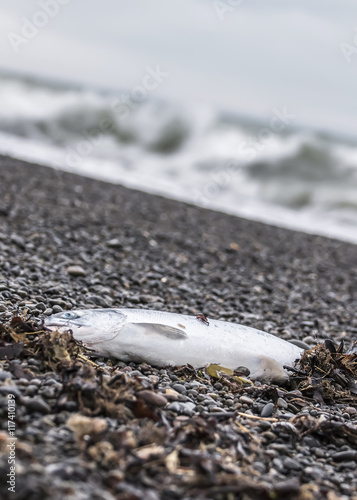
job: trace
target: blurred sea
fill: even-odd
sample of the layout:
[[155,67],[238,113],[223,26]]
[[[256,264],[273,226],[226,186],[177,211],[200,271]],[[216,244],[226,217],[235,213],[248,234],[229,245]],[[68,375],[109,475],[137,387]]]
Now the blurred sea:
[[0,74],[0,153],[97,178],[248,218],[308,232],[330,236],[357,243],[357,140],[299,127],[294,123],[295,117],[285,107],[272,109],[271,116],[255,119],[213,109],[154,100],[139,91],[134,96],[126,92],[72,86],[8,74]]

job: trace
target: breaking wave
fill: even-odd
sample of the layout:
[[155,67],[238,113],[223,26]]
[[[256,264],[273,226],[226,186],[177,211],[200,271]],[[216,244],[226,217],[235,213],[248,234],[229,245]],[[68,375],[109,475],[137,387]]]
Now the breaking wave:
[[311,232],[320,233],[357,242],[357,142],[295,127],[293,121],[288,124],[283,110],[274,110],[269,120],[255,120],[207,109],[152,100],[137,102],[124,92],[110,92],[96,89],[62,85],[3,74],[0,78],[0,152],[29,160],[99,178],[235,214]]

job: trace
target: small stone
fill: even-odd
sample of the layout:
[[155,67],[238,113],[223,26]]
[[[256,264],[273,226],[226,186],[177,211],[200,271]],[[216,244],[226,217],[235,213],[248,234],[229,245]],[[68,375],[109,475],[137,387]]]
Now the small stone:
[[307,336],[303,338],[303,342],[305,342],[305,343],[310,345],[314,345],[318,342],[317,341],[314,337],[309,335],[310,336]]
[[28,396],[33,396],[37,393],[38,389],[37,385],[31,384],[26,388],[25,393]]
[[0,394],[12,394],[16,397],[20,397],[21,395],[21,393],[18,387],[16,386],[6,385],[2,385],[4,386],[0,386]]
[[251,405],[254,403],[254,400],[250,398],[247,396],[244,395],[240,397],[239,400],[241,403]]
[[171,388],[166,388],[163,394],[168,401],[176,401],[178,400],[180,395],[178,392]]
[[154,391],[146,390],[142,390],[137,393],[137,396],[141,398],[145,401],[145,403],[160,407],[166,406],[166,405],[168,401],[167,400],[162,394],[153,392]]
[[279,412],[277,416],[279,416],[286,419],[290,419],[294,417],[295,415],[294,413],[288,412]]
[[32,413],[38,412],[44,414],[46,414],[50,412],[50,407],[43,399],[38,397],[39,398],[32,398],[25,401],[25,405],[29,412]]
[[263,462],[258,461],[254,462],[253,465],[252,465],[254,469],[261,473],[264,473],[266,470],[266,468]]
[[182,394],[186,393],[186,387],[182,384],[174,384],[172,387],[174,390]]
[[314,327],[315,325],[316,324],[312,321],[304,320],[306,321],[302,321],[300,324],[301,327],[307,326],[308,327]]
[[36,308],[41,311],[44,312],[46,309],[46,305],[42,302],[40,302],[36,304]]
[[67,273],[72,276],[86,277],[87,273],[81,266],[77,265],[72,265],[74,266],[69,266],[67,269]]
[[190,416],[192,415],[196,407],[195,403],[189,402],[184,402],[186,403],[178,402],[174,402],[169,404],[166,408],[166,409],[171,410],[177,413],[184,414]]
[[357,413],[357,409],[353,407],[348,407],[348,406],[344,408],[344,412],[350,415],[355,415]]
[[269,430],[262,433],[261,436],[265,438],[266,441],[275,441],[277,439],[277,435],[271,431],[270,432]]
[[302,468],[301,464],[296,460],[293,459],[289,457],[286,457],[284,461],[284,467],[290,470],[301,470]]
[[272,463],[277,470],[281,472],[283,469],[284,468],[282,460],[279,458],[274,458],[272,461]]
[[62,307],[58,305],[54,305],[52,309],[52,310],[54,314],[59,313],[63,311]]
[[22,237],[15,234],[13,234],[10,239],[12,243],[16,244],[19,248],[24,249],[25,249],[25,241]]
[[218,395],[217,393],[208,392],[206,395],[208,398],[212,398],[215,402],[217,400],[219,396]]
[[45,380],[44,385],[60,385],[62,388],[62,384],[61,384],[55,379],[51,377],[50,377]]
[[48,387],[41,388],[39,392],[41,395],[43,397],[47,399],[51,399],[55,397],[58,392],[57,388],[56,387],[46,386]]
[[267,403],[263,408],[261,412],[261,416],[264,418],[269,417],[273,414],[274,410],[274,404],[270,402],[271,403]]
[[0,368],[0,381],[4,381],[9,378],[10,379],[14,378],[13,377],[12,373],[8,372],[9,371],[1,370]]
[[323,471],[318,467],[313,467],[309,466],[304,469],[304,473],[309,476],[313,479],[316,480],[320,479],[323,475]]
[[34,378],[31,380],[31,384],[38,386],[40,386],[42,382],[41,381],[39,378]]
[[338,462],[354,460],[357,458],[357,451],[353,450],[345,450],[347,451],[343,451],[335,453],[332,454],[331,457],[333,460]]
[[316,457],[320,458],[324,458],[326,455],[326,453],[320,448],[316,448],[314,451],[314,452],[316,456]]
[[115,238],[108,241],[107,240],[107,245],[110,247],[114,248],[118,248],[122,246],[122,245],[119,239],[117,238]]

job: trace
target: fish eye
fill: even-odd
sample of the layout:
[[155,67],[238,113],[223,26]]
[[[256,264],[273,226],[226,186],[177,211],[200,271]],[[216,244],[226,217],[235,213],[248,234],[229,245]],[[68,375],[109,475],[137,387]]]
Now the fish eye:
[[68,319],[73,319],[77,317],[77,314],[73,312],[64,312],[62,315],[63,318]]

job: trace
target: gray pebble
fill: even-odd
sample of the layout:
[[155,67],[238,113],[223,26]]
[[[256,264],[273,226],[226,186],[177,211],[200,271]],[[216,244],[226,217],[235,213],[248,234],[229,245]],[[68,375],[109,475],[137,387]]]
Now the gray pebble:
[[300,323],[301,328],[302,327],[306,326],[309,327],[314,327],[315,325],[314,321],[305,320]]
[[251,405],[254,403],[254,400],[250,398],[247,396],[244,395],[240,397],[239,400],[241,403]]
[[26,245],[25,246],[25,241],[21,236],[14,234],[12,234],[10,239],[12,243],[16,244],[18,247],[24,250]]
[[352,461],[345,461],[338,465],[337,470],[350,469],[356,469],[357,465],[355,461],[354,460]]
[[25,401],[25,405],[29,412],[34,413],[34,412],[38,412],[44,414],[48,414],[51,410],[50,406],[41,398],[39,397],[35,397],[37,398],[32,398]]
[[174,384],[173,386],[172,384],[172,388],[178,392],[182,394],[185,394],[186,392],[186,387],[182,384]]
[[280,472],[282,472],[284,468],[282,460],[279,458],[273,458],[272,463],[274,467],[275,468]]
[[303,342],[305,342],[305,343],[310,345],[311,346],[316,344],[317,340],[312,336],[307,336],[303,338]]
[[34,378],[31,380],[31,384],[38,386],[40,386],[42,382],[41,381],[39,378]]
[[21,393],[18,387],[16,386],[6,385],[2,385],[4,386],[0,386],[0,394],[12,394],[16,396],[14,397],[20,397],[21,395]]
[[302,468],[301,464],[296,460],[289,457],[288,457],[284,459],[284,467],[290,470],[301,470]]
[[289,340],[289,344],[290,343],[299,347],[302,349],[307,350],[311,349],[311,345],[310,345],[307,343],[298,339],[291,339],[293,340]]
[[268,417],[269,417],[273,414],[274,410],[274,404],[270,402],[271,403],[267,403],[263,408],[261,412],[261,416],[265,418]]
[[317,448],[313,450],[315,455],[316,455],[316,457],[320,458],[324,458],[326,456],[326,452],[320,448]]
[[58,393],[59,392],[57,388],[52,386],[47,386],[40,389],[39,394],[43,397],[47,399],[51,399],[55,397]]
[[289,412],[285,411],[287,412],[279,412],[279,416],[283,418],[288,419],[292,418],[296,415],[293,413]]
[[54,379],[55,378],[50,377],[45,380],[44,385],[60,385],[62,388],[62,384],[61,384]]
[[77,265],[72,265],[74,266],[69,266],[67,269],[67,273],[72,276],[86,277],[87,273],[81,266]]
[[252,465],[254,469],[261,473],[264,473],[266,470],[266,468],[263,462],[258,461],[254,462],[253,465]]
[[357,459],[357,451],[353,450],[345,450],[347,451],[343,451],[335,453],[332,454],[331,457],[333,460],[338,462],[354,460]]
[[261,434],[265,439],[265,440],[270,441],[275,441],[277,439],[277,435],[274,433],[268,430],[269,431],[266,431]]
[[304,473],[309,476],[313,479],[316,480],[320,479],[323,475],[323,471],[318,467],[313,467],[309,466],[304,469]]
[[118,238],[114,238],[106,242],[109,247],[115,248],[119,248],[123,246]]
[[13,377],[12,373],[7,371],[3,370],[0,369],[0,381],[5,381],[7,379],[12,379]]
[[31,384],[26,388],[25,393],[28,396],[32,396],[36,394],[38,390],[38,387],[36,385],[32,384]]
[[190,416],[193,415],[196,406],[194,403],[190,402],[184,402],[186,403],[178,402],[174,402],[169,404],[166,408],[166,409],[174,411],[174,412]]
[[277,403],[278,407],[281,408],[286,409],[288,408],[288,404],[283,398],[279,397]]

